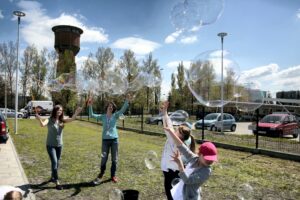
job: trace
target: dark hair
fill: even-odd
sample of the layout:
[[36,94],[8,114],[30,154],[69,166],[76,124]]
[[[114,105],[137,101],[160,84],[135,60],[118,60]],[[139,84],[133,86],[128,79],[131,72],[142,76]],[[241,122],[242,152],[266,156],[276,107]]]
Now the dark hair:
[[115,113],[117,109],[117,107],[115,103],[113,101],[109,101],[105,107],[105,111],[107,111],[108,106],[111,104],[113,106],[113,110],[112,113]]
[[58,104],[59,105],[55,105],[53,109],[50,117],[52,120],[55,119],[56,119],[58,110],[61,109],[62,109],[62,113],[59,117],[58,120],[59,118],[59,126],[63,128],[64,126],[64,119],[63,108],[62,106]]
[[11,191],[7,193],[6,193],[3,199],[4,200],[22,200],[23,198],[22,193],[19,191]]
[[183,141],[187,140],[188,138],[189,140],[189,136],[191,138],[191,142],[190,149],[194,154],[195,152],[195,140],[192,134],[191,133],[191,129],[189,127],[185,126],[179,126],[178,130],[179,132],[183,137]]

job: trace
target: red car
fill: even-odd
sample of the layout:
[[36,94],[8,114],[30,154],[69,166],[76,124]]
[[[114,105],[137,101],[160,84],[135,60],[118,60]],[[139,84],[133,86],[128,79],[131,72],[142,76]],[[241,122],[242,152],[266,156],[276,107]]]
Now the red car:
[[6,143],[6,142],[8,139],[8,129],[5,117],[4,116],[0,110],[0,143]]
[[[258,128],[258,134],[261,135],[276,136],[281,137],[287,135],[292,135],[294,139],[295,138],[298,137],[299,125],[295,116],[290,114],[269,114],[264,117],[259,121]],[[253,134],[257,134],[257,130],[253,130]]]

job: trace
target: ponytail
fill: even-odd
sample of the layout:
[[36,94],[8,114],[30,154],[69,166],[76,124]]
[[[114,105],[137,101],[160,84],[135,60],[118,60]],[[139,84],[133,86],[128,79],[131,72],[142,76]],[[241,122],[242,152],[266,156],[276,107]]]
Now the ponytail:
[[190,147],[190,149],[194,154],[195,152],[196,143],[193,135],[191,134],[190,133],[191,142]]

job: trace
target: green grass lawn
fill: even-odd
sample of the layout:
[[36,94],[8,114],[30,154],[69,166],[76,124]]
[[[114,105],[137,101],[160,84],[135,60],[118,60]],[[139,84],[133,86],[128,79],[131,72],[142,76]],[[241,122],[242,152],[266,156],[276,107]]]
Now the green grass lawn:
[[[63,191],[56,191],[53,183],[39,185],[50,178],[50,161],[47,154],[45,144],[47,128],[41,128],[36,120],[21,119],[19,122],[19,135],[10,134],[13,139],[23,167],[35,194],[37,199],[95,199],[106,200],[113,189],[119,189],[121,190],[132,189],[139,191],[139,199],[144,200],[161,200],[165,199],[163,183],[163,176],[159,164],[161,153],[166,139],[164,137],[145,135],[127,131],[119,131],[120,140],[119,153],[119,161],[117,174],[121,182],[115,184],[109,181],[95,187],[91,186],[90,181],[94,179],[99,172],[100,155],[101,147],[101,133],[102,127],[98,125],[82,121],[76,121],[66,125],[64,132],[64,145],[59,174],[61,181],[65,188]],[[300,195],[300,163],[247,153],[227,150],[219,148],[219,162],[213,166],[213,176],[202,186],[202,198],[214,200],[219,199],[237,199],[241,198],[248,199],[299,199]],[[159,158],[158,163],[156,168],[152,170],[147,169],[144,163],[144,159],[150,150],[157,152]],[[110,161],[108,161],[107,170],[103,180],[109,179],[110,175]],[[12,126],[13,120],[10,120],[11,133],[13,133]]]

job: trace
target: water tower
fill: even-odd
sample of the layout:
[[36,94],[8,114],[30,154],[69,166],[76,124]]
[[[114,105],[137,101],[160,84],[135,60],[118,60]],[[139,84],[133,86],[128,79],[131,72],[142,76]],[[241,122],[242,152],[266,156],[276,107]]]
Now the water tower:
[[[76,74],[76,68],[75,57],[80,49],[80,36],[83,32],[83,30],[77,27],[64,25],[53,26],[52,30],[55,35],[55,42],[54,47],[58,55],[58,61],[56,71],[56,76],[55,78],[59,77],[63,73],[72,73]],[[75,106],[76,98],[76,93],[73,91],[67,90],[63,90],[59,92],[51,92],[53,103],[63,105],[67,115],[71,116]],[[75,85],[76,76],[74,82]]]
[[57,71],[56,73],[58,77],[61,73],[65,73],[76,72],[75,56],[76,56],[80,49],[80,36],[83,32],[83,30],[77,27],[65,25],[64,25],[53,26],[52,31],[54,32],[55,36],[55,42],[54,47],[56,51],[59,55],[59,59],[57,65]]

